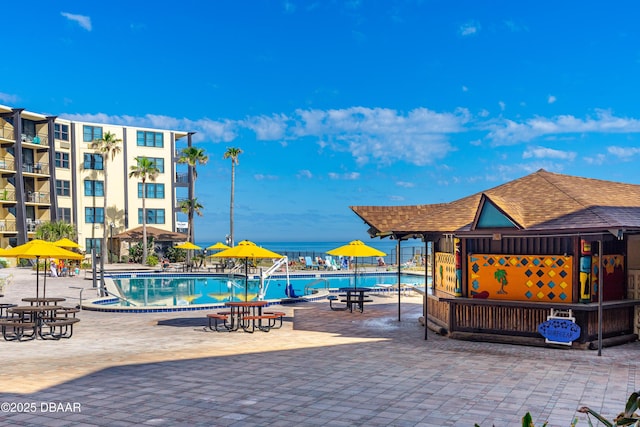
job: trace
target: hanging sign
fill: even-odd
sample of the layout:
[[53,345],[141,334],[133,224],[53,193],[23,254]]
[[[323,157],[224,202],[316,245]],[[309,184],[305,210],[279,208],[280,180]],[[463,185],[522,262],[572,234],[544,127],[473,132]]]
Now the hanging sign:
[[546,321],[538,325],[538,332],[545,338],[545,342],[556,344],[571,345],[571,343],[580,337],[581,329],[575,322],[575,318],[571,317],[571,310],[569,310],[569,315],[562,313],[556,313],[552,308],[552,315],[548,316]]

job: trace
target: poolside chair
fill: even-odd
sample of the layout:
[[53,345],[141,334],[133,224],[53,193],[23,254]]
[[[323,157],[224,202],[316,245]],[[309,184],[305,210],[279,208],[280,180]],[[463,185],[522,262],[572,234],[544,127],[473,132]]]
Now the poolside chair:
[[309,256],[305,256],[305,264],[306,268],[312,269],[318,269],[319,271],[319,266],[318,264],[313,262],[311,257]]
[[338,270],[338,268],[335,262],[332,257],[333,256],[328,255],[326,256],[325,257],[325,269],[330,270]]

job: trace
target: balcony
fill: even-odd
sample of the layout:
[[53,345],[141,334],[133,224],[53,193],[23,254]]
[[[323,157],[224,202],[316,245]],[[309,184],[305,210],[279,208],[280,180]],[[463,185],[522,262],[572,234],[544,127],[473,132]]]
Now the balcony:
[[1,190],[0,191],[0,203],[4,204],[4,203],[8,202],[12,204],[16,202],[16,194],[15,189],[11,188],[5,188]]
[[36,162],[34,163],[23,163],[22,168],[23,172],[33,174],[50,176],[49,164],[42,162]]
[[14,219],[0,219],[0,233],[16,233],[17,231],[16,224],[16,220]]
[[26,199],[28,203],[45,204],[49,204],[50,202],[50,194],[49,192],[37,191],[30,191],[28,192],[27,193],[27,199]]
[[0,158],[0,170],[15,172],[15,162],[13,158],[11,157],[2,157],[4,158]]

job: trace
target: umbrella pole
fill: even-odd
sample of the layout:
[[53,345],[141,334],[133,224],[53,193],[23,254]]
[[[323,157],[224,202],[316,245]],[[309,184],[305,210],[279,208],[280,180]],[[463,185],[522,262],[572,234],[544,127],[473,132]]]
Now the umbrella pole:
[[397,273],[398,285],[398,320],[400,323],[401,319],[401,265],[401,243],[400,239],[398,239],[397,248],[397,261],[398,269]]
[[36,298],[38,298],[39,294],[39,256],[37,256],[36,259]]
[[248,258],[246,258],[245,261],[245,303],[248,299]]

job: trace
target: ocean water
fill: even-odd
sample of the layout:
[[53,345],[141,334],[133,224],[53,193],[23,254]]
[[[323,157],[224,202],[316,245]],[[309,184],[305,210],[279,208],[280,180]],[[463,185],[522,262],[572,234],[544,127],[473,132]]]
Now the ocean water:
[[[292,259],[297,259],[298,256],[325,257],[327,251],[331,250],[349,243],[348,241],[316,242],[263,242],[255,241],[257,245],[283,255],[287,255]],[[388,254],[383,258],[388,265],[396,263],[397,241],[386,239],[367,239],[362,242],[367,245],[377,249]],[[425,243],[418,240],[401,241],[401,264],[415,257],[418,257],[425,253]],[[205,248],[216,243],[216,242],[201,241],[195,243],[200,247]]]

